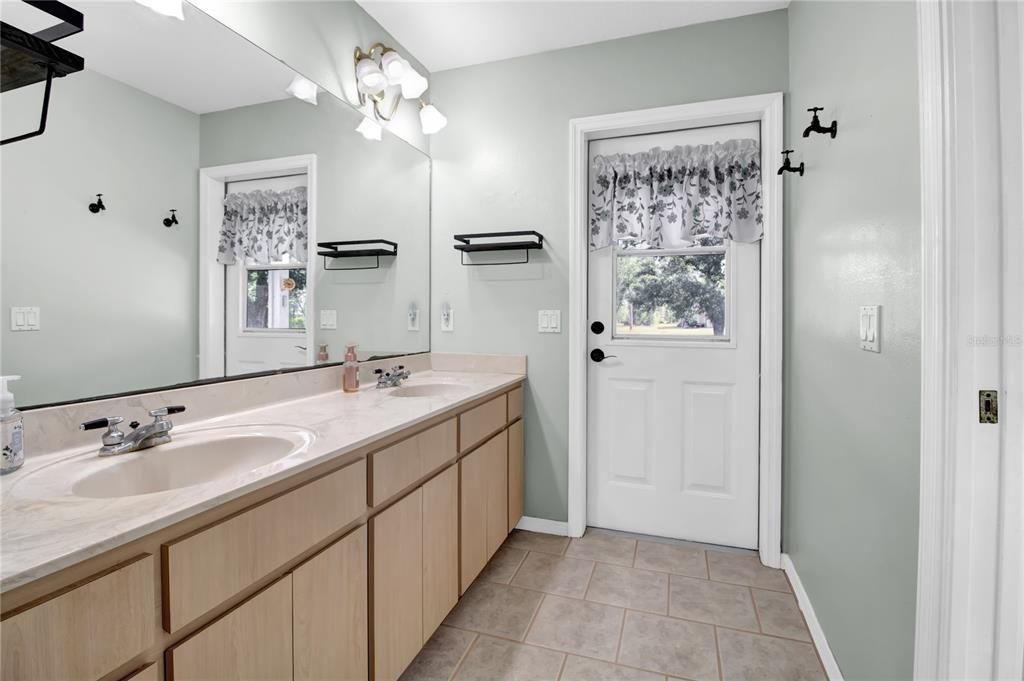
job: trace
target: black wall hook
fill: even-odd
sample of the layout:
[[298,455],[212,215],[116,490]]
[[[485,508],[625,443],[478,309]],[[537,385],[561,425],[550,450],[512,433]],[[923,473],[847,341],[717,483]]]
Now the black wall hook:
[[778,169],[777,174],[781,175],[785,172],[795,172],[802,176],[804,175],[804,164],[802,161],[799,166],[794,167],[791,163],[789,156],[794,150],[783,150],[784,160],[783,165]]
[[89,204],[88,208],[91,212],[95,214],[100,212],[107,209],[106,208],[102,199],[103,194],[97,194],[97,200],[94,202]]
[[163,219],[163,225],[169,229],[172,225],[178,225],[178,220],[176,216],[176,209],[170,209],[170,217]]
[[806,110],[812,113],[812,119],[810,124],[803,132],[802,136],[805,138],[809,137],[812,132],[823,134],[829,134],[833,140],[837,135],[838,127],[837,121],[834,120],[829,127],[822,126],[817,112],[823,110],[823,107],[813,107]]

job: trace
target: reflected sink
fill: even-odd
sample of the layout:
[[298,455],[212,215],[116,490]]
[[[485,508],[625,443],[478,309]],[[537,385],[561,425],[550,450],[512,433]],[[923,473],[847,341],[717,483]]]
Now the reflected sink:
[[174,433],[172,442],[136,452],[104,458],[98,458],[94,452],[48,466],[27,477],[19,487],[20,495],[44,496],[67,495],[89,498],[115,498],[151,494],[188,487],[244,475],[306,449],[315,438],[314,432],[301,428],[283,425],[252,425],[216,427]]
[[390,394],[397,397],[423,397],[440,396],[454,394],[465,391],[466,389],[457,384],[445,383],[427,383],[423,384],[405,385],[393,390]]

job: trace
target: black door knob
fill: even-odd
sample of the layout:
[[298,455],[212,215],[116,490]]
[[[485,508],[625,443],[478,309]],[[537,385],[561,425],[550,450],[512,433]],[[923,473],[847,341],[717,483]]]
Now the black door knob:
[[601,362],[608,358],[617,357],[614,355],[606,355],[602,349],[596,348],[590,352],[590,358],[595,362]]
[[604,324],[599,321],[595,321],[590,325],[591,331],[595,334],[600,334],[604,332],[605,328]]

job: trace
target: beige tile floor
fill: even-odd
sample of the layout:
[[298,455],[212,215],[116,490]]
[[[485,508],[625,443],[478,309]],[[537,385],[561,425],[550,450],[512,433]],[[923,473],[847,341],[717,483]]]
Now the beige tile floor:
[[591,529],[580,540],[515,530],[404,674],[401,681],[667,681],[826,681],[822,667],[785,574],[762,566],[755,553]]

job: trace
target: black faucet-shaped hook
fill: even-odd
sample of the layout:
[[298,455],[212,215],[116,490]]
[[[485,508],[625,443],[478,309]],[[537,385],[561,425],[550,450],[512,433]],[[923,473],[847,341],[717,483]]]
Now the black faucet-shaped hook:
[[88,208],[91,212],[95,214],[100,212],[107,209],[106,208],[102,199],[103,194],[96,194],[97,198],[95,202],[89,204]]
[[794,150],[783,150],[784,160],[783,165],[778,169],[777,174],[781,175],[785,172],[795,172],[802,176],[804,175],[804,164],[802,161],[799,166],[795,167],[792,165],[789,156]]
[[829,134],[833,140],[836,137],[838,129],[838,125],[835,119],[829,127],[822,126],[817,112],[823,110],[823,107],[813,107],[806,110],[812,113],[812,120],[809,126],[803,132],[802,136],[805,138],[809,137],[811,132],[815,132],[823,134]]
[[179,224],[176,215],[176,209],[170,209],[170,217],[163,219],[163,225],[168,228],[169,228],[173,225]]

